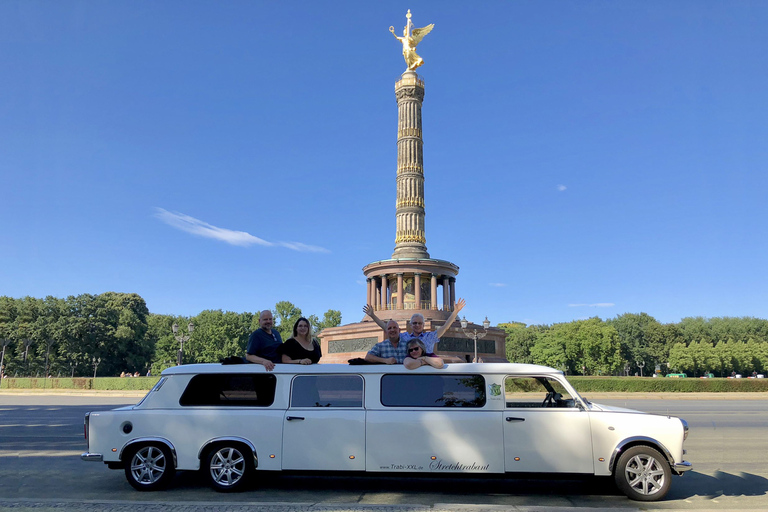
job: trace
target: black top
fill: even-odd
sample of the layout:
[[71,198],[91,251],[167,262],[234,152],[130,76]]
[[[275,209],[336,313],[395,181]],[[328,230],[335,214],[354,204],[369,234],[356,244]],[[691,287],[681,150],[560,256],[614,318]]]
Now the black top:
[[277,350],[280,355],[284,354],[293,360],[298,360],[308,358],[312,361],[313,364],[317,364],[322,356],[321,349],[317,341],[313,339],[313,350],[309,351],[302,347],[300,343],[294,338],[290,338],[280,345]]

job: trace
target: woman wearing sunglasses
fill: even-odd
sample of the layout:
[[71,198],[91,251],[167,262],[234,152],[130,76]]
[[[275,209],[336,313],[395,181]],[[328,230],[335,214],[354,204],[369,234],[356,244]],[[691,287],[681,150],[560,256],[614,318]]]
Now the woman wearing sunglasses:
[[441,358],[432,353],[427,353],[423,342],[419,339],[411,339],[407,344],[407,355],[404,361],[404,366],[408,369],[415,369],[421,366],[428,365],[438,369],[443,368],[444,362]]

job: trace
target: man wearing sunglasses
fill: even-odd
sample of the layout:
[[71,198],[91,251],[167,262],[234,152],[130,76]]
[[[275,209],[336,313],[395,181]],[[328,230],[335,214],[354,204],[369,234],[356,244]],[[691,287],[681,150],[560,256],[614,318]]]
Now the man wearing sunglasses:
[[406,343],[401,340],[401,335],[399,325],[395,320],[390,320],[384,325],[388,338],[372,347],[365,357],[366,361],[374,363],[389,364],[402,364],[407,355]]

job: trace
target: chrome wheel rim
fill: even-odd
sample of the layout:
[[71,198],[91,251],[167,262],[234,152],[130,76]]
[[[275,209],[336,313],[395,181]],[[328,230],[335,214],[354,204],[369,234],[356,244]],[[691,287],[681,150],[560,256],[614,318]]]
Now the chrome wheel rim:
[[226,488],[234,485],[242,479],[246,469],[246,462],[244,457],[241,452],[234,448],[226,447],[217,451],[211,456],[209,469],[211,477],[216,484]]
[[163,451],[155,446],[146,446],[141,448],[135,453],[131,459],[131,475],[136,482],[145,485],[150,485],[156,483],[166,471],[167,460]]
[[663,490],[666,482],[666,477],[664,469],[659,461],[652,456],[645,454],[640,454],[631,458],[626,465],[624,470],[626,479],[630,487],[637,493],[648,496],[653,495]]

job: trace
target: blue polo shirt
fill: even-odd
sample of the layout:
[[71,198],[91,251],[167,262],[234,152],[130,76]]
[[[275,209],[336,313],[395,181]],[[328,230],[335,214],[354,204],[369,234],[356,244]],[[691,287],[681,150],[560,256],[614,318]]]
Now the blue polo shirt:
[[282,361],[281,356],[278,352],[278,348],[283,343],[279,332],[274,329],[268,332],[260,328],[251,333],[246,350],[246,354],[254,355],[269,360],[274,363],[279,363]]

